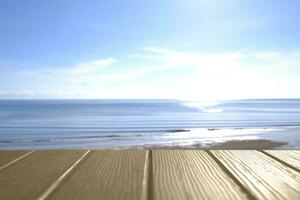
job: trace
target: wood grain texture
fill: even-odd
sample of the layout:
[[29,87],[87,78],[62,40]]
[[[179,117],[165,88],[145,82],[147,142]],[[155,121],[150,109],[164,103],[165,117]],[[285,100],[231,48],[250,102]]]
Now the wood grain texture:
[[147,158],[147,151],[133,151],[135,150],[116,151],[110,150],[112,151],[92,151],[89,156],[77,169],[75,173],[71,176],[49,196],[49,199],[79,200],[87,199],[92,200],[96,199],[111,200],[132,200],[141,199],[145,196],[144,193],[147,192],[143,186],[143,181],[145,178],[145,165]]
[[158,200],[183,200],[187,199],[191,200],[196,199],[210,199],[214,200],[223,199],[221,200],[247,199],[245,194],[240,189],[236,183],[229,177],[207,153],[203,151],[189,150],[155,150],[153,154],[152,162],[153,166],[152,171],[153,171],[152,184],[153,199]]
[[37,199],[42,192],[43,192],[81,156],[86,151],[38,151],[40,152],[35,152],[29,156],[10,166],[0,171],[0,199],[6,200],[16,200]]
[[211,151],[215,157],[221,161],[221,162],[252,195],[257,199],[273,200],[282,199],[300,199],[300,175],[297,171],[293,170],[277,161],[262,153],[257,151],[221,151]]
[[0,167],[16,159],[30,151],[0,151]]
[[269,151],[264,151],[271,155],[281,160],[289,165],[293,166],[293,168],[296,168],[299,172],[300,170],[300,150],[267,150]]

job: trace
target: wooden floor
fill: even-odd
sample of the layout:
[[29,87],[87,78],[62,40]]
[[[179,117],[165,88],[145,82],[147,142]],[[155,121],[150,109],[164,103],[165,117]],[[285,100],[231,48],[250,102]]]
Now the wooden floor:
[[300,150],[244,151],[228,151],[219,150],[213,151],[191,150],[154,150],[150,151],[134,150],[72,151],[0,151],[0,200],[24,200],[28,199],[33,200],[90,200],[99,199],[134,200],[138,199],[145,200],[183,200],[204,199],[221,200],[248,199],[252,200],[259,199],[273,200],[280,199],[300,200]]

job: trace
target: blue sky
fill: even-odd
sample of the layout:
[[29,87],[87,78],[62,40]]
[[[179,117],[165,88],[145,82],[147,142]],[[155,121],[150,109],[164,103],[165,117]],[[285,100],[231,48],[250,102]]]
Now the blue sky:
[[149,1],[133,0],[29,0],[0,0],[0,98],[161,98],[207,100],[256,98],[300,98],[300,2],[296,0],[225,0],[184,0],[153,0]]

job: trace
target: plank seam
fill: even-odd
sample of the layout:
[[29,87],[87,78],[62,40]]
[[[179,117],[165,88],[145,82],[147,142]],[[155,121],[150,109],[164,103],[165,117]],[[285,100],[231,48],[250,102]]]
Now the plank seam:
[[149,161],[148,168],[148,183],[147,196],[147,200],[152,200],[153,198],[153,151],[151,150],[149,150],[148,163]]
[[263,151],[259,151],[262,153],[266,155],[280,163],[286,166],[287,167],[288,167],[298,172],[300,172],[300,170],[295,167],[294,166],[279,158],[269,153],[264,150]]
[[50,186],[38,199],[39,200],[44,200],[48,198],[53,192],[62,182],[71,172],[71,171],[75,169],[75,167],[79,165],[87,156],[91,151],[92,150],[88,150],[66,171],[51,185]]
[[230,172],[230,169],[229,171],[225,165],[223,165],[223,164],[211,151],[205,150],[208,154],[219,166],[225,173],[226,174],[239,186],[243,193],[244,192],[246,194],[249,200],[257,200],[257,199],[243,184],[236,178],[234,174]]
[[0,167],[0,170],[2,170],[8,167],[21,160],[33,153],[36,151],[31,151],[29,152],[28,152],[21,156],[6,164]]

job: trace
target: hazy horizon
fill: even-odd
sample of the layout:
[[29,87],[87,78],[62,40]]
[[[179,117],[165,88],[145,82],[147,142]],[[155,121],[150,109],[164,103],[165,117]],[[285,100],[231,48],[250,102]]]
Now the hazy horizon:
[[0,101],[4,100],[2,101],[12,100],[12,101],[16,100],[16,101],[20,100],[20,101],[24,100],[28,101],[33,100],[33,101],[38,100],[43,100],[47,101],[47,100],[51,101],[51,100],[55,101],[66,100],[75,100],[73,101],[80,100],[87,100],[87,101],[91,100],[91,101],[95,100],[95,101],[99,100],[116,101],[120,100],[121,101],[131,100],[144,101],[142,100],[148,101],[152,101],[150,100],[157,101],[182,101],[201,102],[213,102],[232,101],[250,101],[261,100],[259,101],[277,100],[281,101],[288,100],[300,100],[300,98],[258,98],[230,99],[215,99],[209,100],[189,99],[182,99],[162,98],[83,98],[42,98],[44,97],[37,98],[39,97],[33,98],[26,98],[22,97],[24,98],[0,98]]

